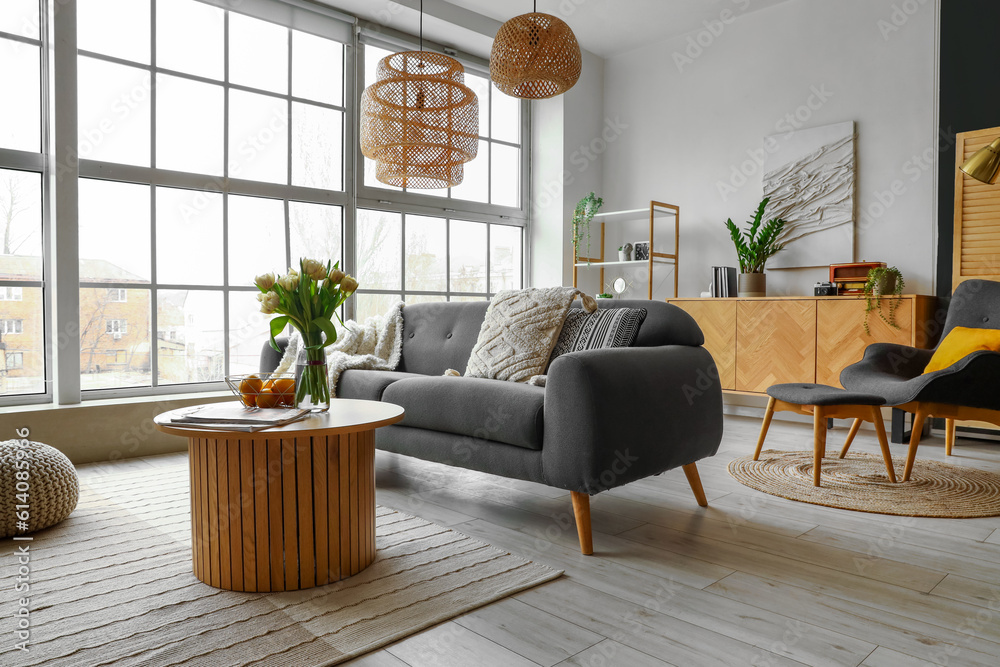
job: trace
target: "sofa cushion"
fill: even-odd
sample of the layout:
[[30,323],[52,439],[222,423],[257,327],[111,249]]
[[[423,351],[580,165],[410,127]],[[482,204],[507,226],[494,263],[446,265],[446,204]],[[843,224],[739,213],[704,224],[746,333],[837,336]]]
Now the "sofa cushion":
[[483,300],[472,302],[451,302],[443,303],[433,302],[409,304],[404,308],[404,323],[402,357],[398,371],[428,375],[439,376],[449,369],[455,369],[464,374],[472,348],[476,343],[489,301]]
[[408,378],[421,377],[415,374],[393,371],[365,370],[354,369],[345,371],[340,376],[337,387],[337,396],[343,398],[380,401],[386,388],[394,382]]
[[544,388],[517,383],[466,377],[424,377],[400,379],[386,387],[381,400],[402,406],[407,411],[401,426],[435,430],[469,437],[479,441],[492,441],[540,451],[543,437]]
[[552,352],[549,363],[559,356],[570,352],[597,349],[625,347],[631,347],[635,345],[641,326],[647,315],[647,309],[615,308],[600,310],[594,313],[587,313],[581,309],[573,309],[567,315],[557,343]]

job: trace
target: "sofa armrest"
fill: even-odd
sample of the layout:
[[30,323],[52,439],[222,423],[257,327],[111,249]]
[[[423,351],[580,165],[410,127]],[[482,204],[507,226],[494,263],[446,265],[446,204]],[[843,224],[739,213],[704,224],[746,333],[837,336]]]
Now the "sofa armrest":
[[286,348],[289,341],[288,337],[283,336],[275,339],[282,352],[278,352],[271,347],[270,341],[266,341],[263,346],[261,352],[259,366],[259,371],[267,373],[274,371],[278,366],[283,356],[283,352]]
[[642,348],[619,348],[576,352],[560,356],[552,363],[547,377],[544,416],[543,475],[551,486],[594,494],[716,454],[723,434],[723,401],[719,375],[711,355],[702,347],[663,346]]

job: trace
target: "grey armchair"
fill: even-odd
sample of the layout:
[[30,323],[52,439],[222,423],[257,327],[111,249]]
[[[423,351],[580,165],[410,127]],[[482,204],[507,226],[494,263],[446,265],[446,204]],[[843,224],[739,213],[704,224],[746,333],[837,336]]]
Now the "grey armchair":
[[[1000,426],[1000,354],[988,351],[975,352],[949,368],[924,375],[923,370],[935,352],[900,345],[879,343],[868,347],[862,360],[844,369],[840,377],[842,385],[848,390],[876,394],[886,398],[886,404],[915,414],[903,480],[909,481],[925,420],[929,417],[944,418],[946,422],[946,454],[951,455],[955,437],[955,420],[983,421]],[[953,294],[941,338],[957,327],[1000,329],[1000,281],[970,280],[960,284]]]

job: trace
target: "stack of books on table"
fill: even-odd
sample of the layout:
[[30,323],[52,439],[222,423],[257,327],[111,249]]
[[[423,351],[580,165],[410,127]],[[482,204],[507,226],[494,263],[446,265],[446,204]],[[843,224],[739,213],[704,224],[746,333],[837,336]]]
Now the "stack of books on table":
[[737,269],[734,267],[712,267],[713,271],[713,279],[710,290],[711,296],[717,298],[737,297]]
[[218,403],[199,406],[183,410],[169,420],[171,424],[185,428],[197,428],[209,430],[223,430],[247,432],[253,432],[284,425],[297,421],[310,414],[310,410],[279,408],[248,410],[239,403]]

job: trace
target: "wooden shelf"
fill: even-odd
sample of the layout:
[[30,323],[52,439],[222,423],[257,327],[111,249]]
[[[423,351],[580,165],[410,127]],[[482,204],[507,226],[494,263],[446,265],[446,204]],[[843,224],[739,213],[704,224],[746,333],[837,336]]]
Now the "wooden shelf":
[[[648,208],[633,209],[608,212],[594,216],[593,220],[600,222],[600,257],[576,257],[573,267],[573,286],[578,286],[578,268],[595,267],[600,268],[600,279],[601,289],[605,289],[605,267],[647,265],[649,272],[647,278],[647,298],[652,300],[653,282],[653,269],[655,264],[666,264],[674,267],[674,299],[678,293],[679,278],[677,269],[679,262],[679,217],[680,210],[678,206],[651,200]],[[618,261],[605,261],[606,224],[616,218],[620,221],[639,221],[648,222],[649,242],[649,258],[644,260]],[[655,251],[654,232],[655,224],[657,216],[673,218],[673,229],[674,245],[672,254]]]

